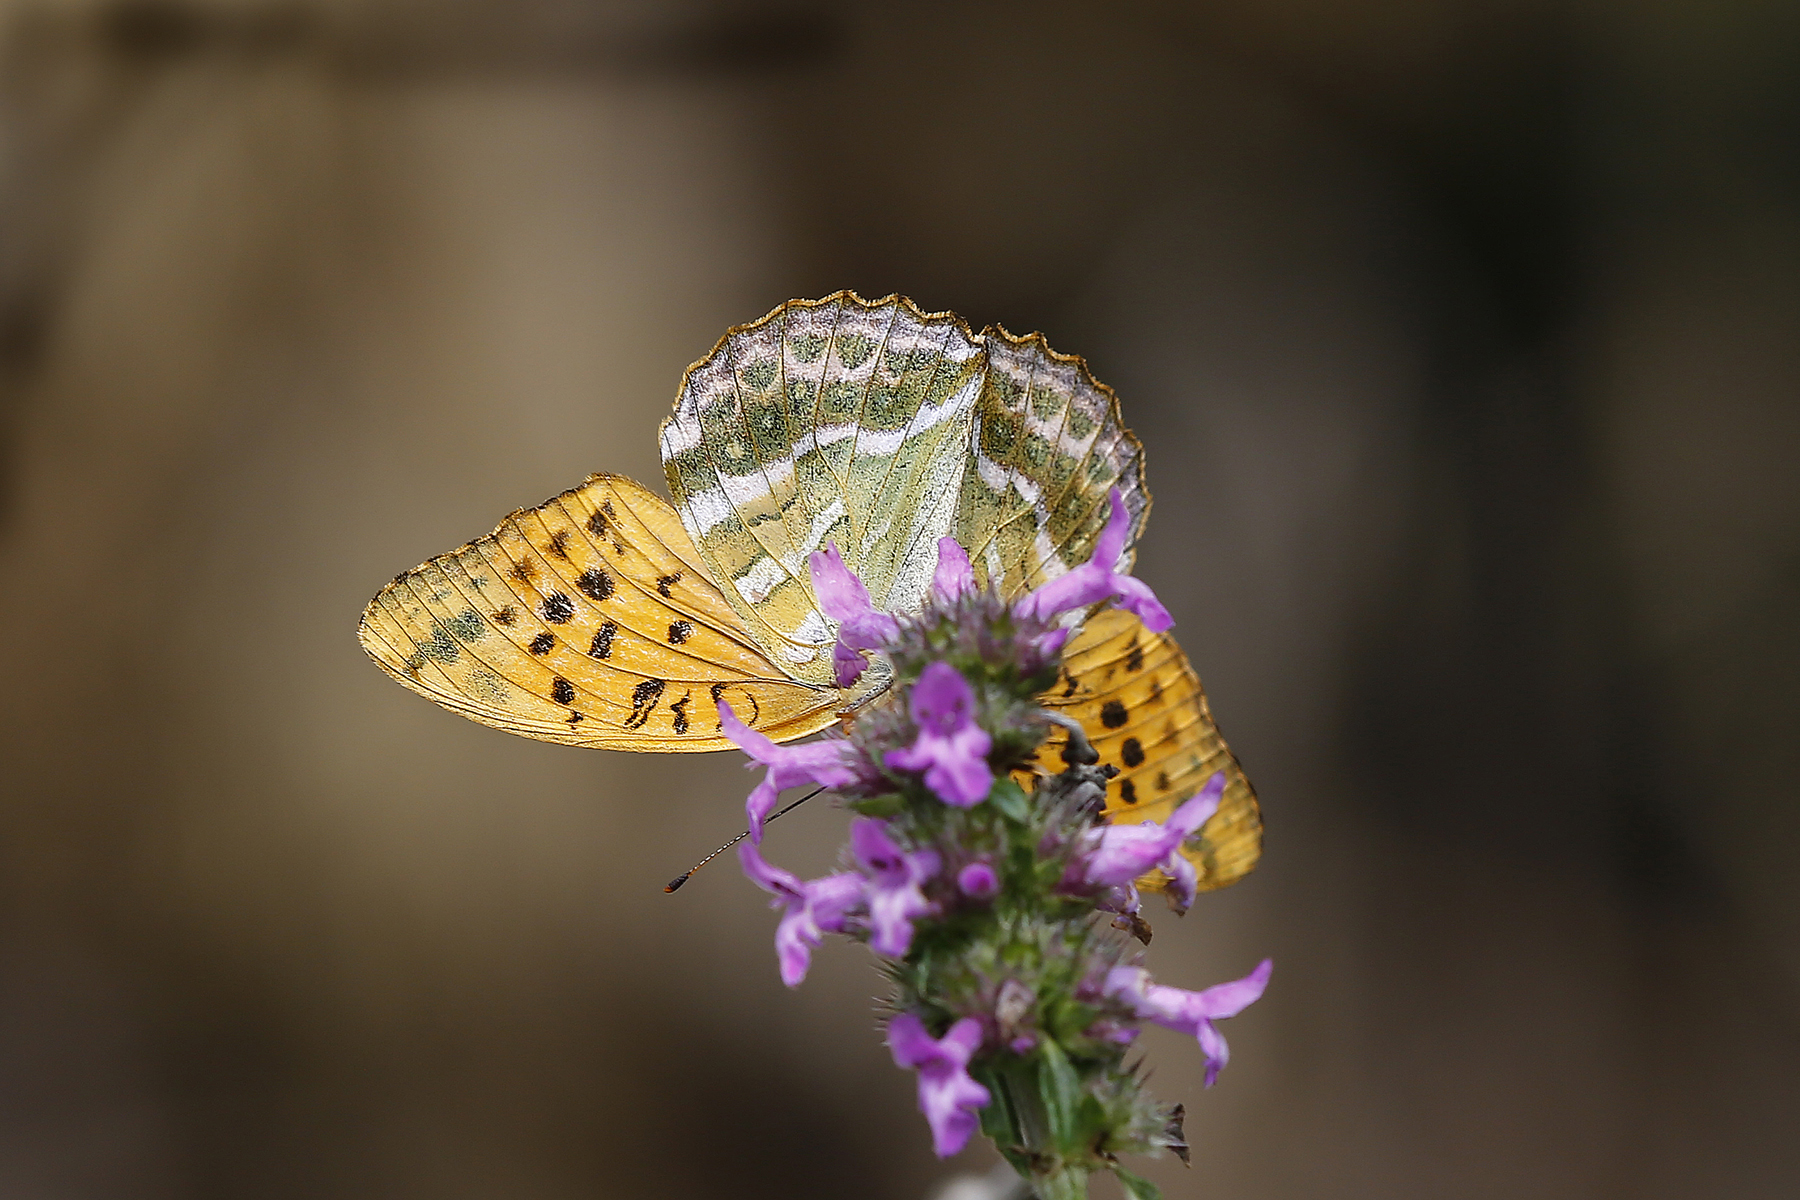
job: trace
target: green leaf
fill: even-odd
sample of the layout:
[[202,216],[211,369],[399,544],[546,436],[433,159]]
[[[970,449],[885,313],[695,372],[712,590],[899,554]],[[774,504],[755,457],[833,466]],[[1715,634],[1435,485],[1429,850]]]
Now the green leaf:
[[998,1074],[982,1065],[971,1065],[970,1076],[987,1089],[990,1095],[990,1103],[978,1110],[981,1132],[999,1146],[1004,1147],[1020,1140],[1016,1128],[1016,1120],[1012,1111],[1009,1094]]
[[1011,778],[1003,778],[995,781],[990,791],[988,799],[1001,814],[1016,823],[1025,823],[1029,820],[1031,813],[1030,803],[1022,789]]
[[1064,1051],[1053,1039],[1044,1036],[1040,1041],[1040,1089],[1053,1138],[1065,1153],[1077,1151],[1081,1142],[1078,1115],[1082,1093],[1078,1076]]
[[1115,1165],[1112,1170],[1128,1200],[1161,1200],[1161,1192],[1154,1184]]
[[1062,1041],[1073,1041],[1092,1025],[1099,1015],[1097,1010],[1078,1001],[1064,1000],[1046,1013],[1046,1023],[1053,1036]]
[[1112,1126],[1104,1105],[1092,1093],[1083,1095],[1077,1113],[1076,1125],[1079,1132],[1080,1144],[1090,1146]]
[[846,807],[864,816],[890,818],[900,813],[905,807],[904,797],[897,793],[890,793],[863,799],[846,801]]

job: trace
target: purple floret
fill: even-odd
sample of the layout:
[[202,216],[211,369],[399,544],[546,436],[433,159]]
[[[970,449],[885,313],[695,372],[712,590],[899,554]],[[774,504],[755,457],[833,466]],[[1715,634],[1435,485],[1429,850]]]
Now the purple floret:
[[1173,619],[1148,586],[1130,575],[1118,574],[1114,569],[1125,548],[1130,522],[1120,491],[1115,487],[1109,491],[1110,516],[1097,541],[1090,559],[1023,597],[1014,608],[1017,615],[1048,622],[1060,614],[1112,599],[1118,606],[1137,615],[1149,631],[1159,634],[1172,626]]
[[1137,1016],[1196,1037],[1206,1058],[1205,1087],[1211,1088],[1229,1059],[1228,1044],[1212,1022],[1236,1016],[1262,995],[1272,971],[1272,960],[1266,958],[1246,977],[1197,992],[1152,983],[1149,973],[1141,967],[1117,966],[1108,973],[1104,993],[1129,1005]]
[[775,936],[781,979],[791,988],[803,981],[810,966],[810,953],[820,945],[824,932],[844,932],[850,912],[864,901],[866,881],[855,872],[841,872],[806,882],[791,873],[768,863],[753,844],[746,843],[739,847],[740,862],[747,878],[776,897],[775,904],[785,908]]
[[897,1066],[917,1068],[919,1105],[931,1129],[936,1154],[943,1159],[960,1152],[979,1125],[975,1110],[984,1107],[992,1100],[988,1090],[973,1079],[965,1068],[983,1041],[980,1022],[968,1016],[954,1023],[941,1039],[932,1039],[917,1016],[905,1012],[894,1017],[888,1027],[888,1042]]
[[875,609],[865,585],[845,564],[833,541],[824,551],[812,554],[809,559],[812,584],[822,612],[840,624],[833,652],[834,673],[839,686],[848,688],[861,676],[867,665],[861,652],[882,649],[898,638],[899,624],[893,616]]
[[855,766],[858,756],[852,744],[842,739],[829,739],[797,746],[778,746],[767,736],[746,726],[738,719],[728,703],[721,699],[718,708],[722,732],[757,764],[768,768],[764,779],[747,798],[746,811],[752,843],[760,843],[764,821],[784,788],[806,784],[838,788],[855,782],[858,776]]
[[965,679],[949,663],[933,662],[925,668],[910,695],[910,709],[919,732],[912,746],[887,752],[883,760],[889,768],[924,772],[926,786],[945,802],[965,809],[986,799],[995,778],[985,758],[992,745],[990,736],[973,721],[974,693]]
[[870,946],[875,952],[891,957],[903,957],[910,947],[913,934],[913,920],[934,910],[920,887],[936,875],[941,861],[934,851],[903,852],[889,837],[886,822],[872,818],[859,818],[851,826],[851,845],[854,857],[869,877],[866,890],[869,909]]

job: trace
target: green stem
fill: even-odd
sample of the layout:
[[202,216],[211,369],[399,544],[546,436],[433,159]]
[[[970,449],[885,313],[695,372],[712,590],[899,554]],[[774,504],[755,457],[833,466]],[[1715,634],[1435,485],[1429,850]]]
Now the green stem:
[[1087,1173],[1079,1169],[1068,1169],[1047,1178],[1034,1178],[1030,1181],[1034,1196],[1039,1200],[1088,1200]]
[[1049,1118],[1036,1080],[1011,1071],[996,1075],[996,1080],[1005,1093],[1012,1120],[1015,1144],[1023,1153],[1025,1163],[1013,1162],[1030,1185],[1035,1200],[1087,1200],[1087,1169],[1064,1163],[1050,1127]]

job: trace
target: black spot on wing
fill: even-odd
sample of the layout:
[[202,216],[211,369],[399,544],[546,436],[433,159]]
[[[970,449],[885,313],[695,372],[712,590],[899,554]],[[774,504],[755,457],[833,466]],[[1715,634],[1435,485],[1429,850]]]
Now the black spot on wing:
[[[751,709],[749,716],[745,715],[740,706],[732,704],[731,708],[746,726],[754,727],[760,716],[760,705],[753,693],[745,690],[742,697],[750,702]],[[723,683],[714,683],[709,690],[713,704],[713,708],[716,714],[720,701],[731,704],[724,696],[725,689],[730,685]],[[722,730],[722,720],[715,723],[715,728]]]
[[607,621],[595,632],[587,653],[595,659],[604,660],[610,657],[613,647],[613,641],[617,628],[616,622]]
[[671,704],[672,722],[674,732],[679,735],[685,735],[689,728],[689,720],[687,709],[691,699],[691,693],[684,693],[680,700]]
[[567,545],[572,533],[567,530],[559,530],[553,534],[547,547],[548,552],[559,558],[568,560]]
[[1069,671],[1065,669],[1063,674],[1067,684],[1062,693],[1063,698],[1073,697],[1078,689],[1078,683]]
[[1144,654],[1143,649],[1138,640],[1136,634],[1133,634],[1125,667],[1130,671],[1135,672],[1142,669],[1144,662]]
[[1121,701],[1114,699],[1106,702],[1103,706],[1101,713],[1101,720],[1103,725],[1108,728],[1118,728],[1124,725],[1128,719],[1128,713],[1126,707]]
[[597,510],[587,518],[586,529],[596,538],[603,538],[607,535],[608,520],[603,511]]
[[669,575],[659,577],[656,582],[656,589],[663,598],[672,598],[671,588],[683,578],[683,572],[677,571]]
[[530,653],[541,656],[547,654],[556,644],[556,636],[546,630],[538,634],[531,642],[528,647]]
[[667,641],[669,645],[679,645],[685,643],[693,633],[693,626],[690,622],[683,620],[671,623],[668,628]]
[[575,691],[571,682],[557,675],[553,678],[552,689],[552,698],[557,704],[568,705],[573,703],[575,696]]
[[553,591],[544,597],[540,605],[540,612],[544,620],[553,624],[566,624],[573,618],[575,610],[572,600],[566,595],[558,591]]
[[517,611],[509,604],[494,612],[492,616],[493,621],[502,626],[509,627],[513,625],[517,618]]
[[1127,737],[1124,742],[1121,749],[1121,757],[1124,764],[1127,768],[1135,768],[1142,764],[1145,758],[1145,754],[1140,741],[1135,737]]
[[508,574],[515,580],[521,583],[530,584],[535,578],[537,573],[535,564],[528,559],[521,559],[513,564]]
[[1138,801],[1134,782],[1130,780],[1123,780],[1120,785],[1121,797],[1124,802],[1129,805],[1135,805]]
[[598,569],[590,568],[582,573],[576,580],[577,586],[582,593],[595,602],[601,602],[610,598],[614,592],[614,584],[608,572]]
[[1156,783],[1159,790],[1166,791],[1170,789],[1171,783],[1167,771],[1159,771]]
[[631,713],[623,723],[626,729],[635,730],[642,727],[649,719],[666,687],[666,681],[652,678],[641,682],[634,690]]

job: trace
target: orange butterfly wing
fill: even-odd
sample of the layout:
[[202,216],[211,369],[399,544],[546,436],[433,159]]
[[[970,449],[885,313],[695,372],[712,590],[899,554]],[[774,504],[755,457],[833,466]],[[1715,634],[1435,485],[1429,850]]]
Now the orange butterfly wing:
[[769,660],[715,585],[707,578],[674,510],[658,496],[623,476],[598,475],[538,507],[512,513],[489,535],[406,572],[385,587],[366,608],[358,635],[366,651],[398,682],[451,710],[508,732],[569,745],[651,751],[706,751],[732,748],[719,729],[715,700],[725,698],[744,720],[781,742],[816,732],[835,720],[843,693],[795,681]]
[[[1108,607],[1093,614],[1066,648],[1064,680],[1040,698],[1045,707],[1078,719],[1102,760],[1120,771],[1109,783],[1105,813],[1112,823],[1165,821],[1178,805],[1199,791],[1216,772],[1224,771],[1227,782],[1219,809],[1183,851],[1196,867],[1201,891],[1235,883],[1254,867],[1262,848],[1262,820],[1254,790],[1218,731],[1199,680],[1178,644],[1167,634],[1150,634],[1135,615]],[[1059,730],[1040,756],[1047,762],[1056,762],[1055,748],[1065,740]],[[1167,881],[1155,874],[1140,883],[1155,889]]]

